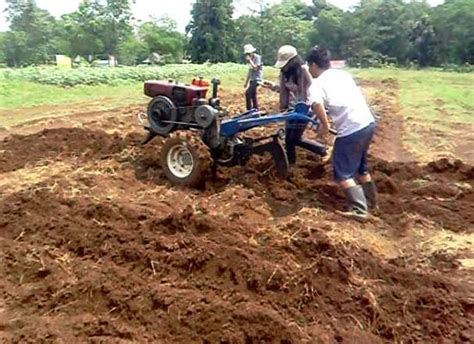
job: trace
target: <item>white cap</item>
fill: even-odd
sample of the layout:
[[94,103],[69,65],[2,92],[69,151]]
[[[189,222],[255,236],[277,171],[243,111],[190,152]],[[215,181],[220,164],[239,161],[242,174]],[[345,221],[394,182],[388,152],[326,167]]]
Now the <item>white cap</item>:
[[246,44],[244,47],[244,54],[250,54],[255,52],[256,50],[256,48],[251,44]]
[[277,55],[277,62],[275,63],[275,67],[279,68],[283,68],[288,62],[298,54],[296,48],[290,45],[285,45],[281,47],[280,48]]

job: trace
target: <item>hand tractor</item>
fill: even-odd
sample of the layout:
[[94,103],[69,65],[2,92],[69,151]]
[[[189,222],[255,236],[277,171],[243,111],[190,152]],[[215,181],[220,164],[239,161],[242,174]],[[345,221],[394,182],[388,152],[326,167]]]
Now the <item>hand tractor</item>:
[[[201,79],[194,79],[191,84],[184,84],[172,81],[147,81],[144,85],[144,93],[153,99],[148,103],[147,114],[139,114],[139,121],[149,133],[143,144],[147,143],[157,136],[167,138],[161,150],[160,163],[167,177],[173,184],[194,187],[200,185],[205,178],[215,173],[218,166],[230,167],[239,165],[244,166],[254,154],[261,155],[271,153],[278,177],[286,178],[289,168],[285,150],[280,142],[284,137],[284,130],[280,129],[271,135],[257,138],[245,137],[243,133],[253,128],[266,126],[273,123],[281,123],[294,120],[319,125],[317,121],[310,116],[309,106],[299,102],[292,111],[285,113],[266,115],[256,110],[251,110],[231,118],[221,105],[218,96],[219,79],[213,79],[210,83]],[[205,97],[212,84],[212,95],[207,101]]]

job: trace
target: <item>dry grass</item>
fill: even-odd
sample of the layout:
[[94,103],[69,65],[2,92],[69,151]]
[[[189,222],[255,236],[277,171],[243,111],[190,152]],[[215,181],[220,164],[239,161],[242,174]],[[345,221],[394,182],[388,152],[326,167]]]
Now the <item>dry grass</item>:
[[27,189],[47,180],[53,175],[69,174],[74,168],[74,163],[70,161],[57,161],[43,160],[43,161],[34,166],[30,166],[14,171],[0,174],[0,195],[6,195]]

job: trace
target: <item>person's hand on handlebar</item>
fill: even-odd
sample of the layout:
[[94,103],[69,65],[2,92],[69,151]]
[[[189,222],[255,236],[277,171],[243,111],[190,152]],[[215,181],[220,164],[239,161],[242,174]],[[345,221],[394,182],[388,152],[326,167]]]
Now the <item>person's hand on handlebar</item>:
[[328,140],[329,128],[328,126],[321,123],[320,124],[318,130],[317,129],[318,137],[319,141],[320,141],[325,144],[327,144]]

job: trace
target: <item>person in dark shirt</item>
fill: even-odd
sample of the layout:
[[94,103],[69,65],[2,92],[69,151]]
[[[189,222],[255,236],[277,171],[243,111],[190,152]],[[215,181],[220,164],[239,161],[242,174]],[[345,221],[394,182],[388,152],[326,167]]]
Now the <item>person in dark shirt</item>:
[[[278,88],[280,93],[280,110],[283,111],[293,107],[298,102],[303,102],[310,105],[310,89],[312,82],[312,77],[304,61],[293,46],[285,45],[279,49],[275,66],[280,68],[280,83]],[[285,142],[288,160],[290,165],[296,164],[296,146],[300,147],[321,156],[327,156],[327,146],[316,141],[302,138],[307,125],[307,122],[289,121],[286,126],[285,133]]]

